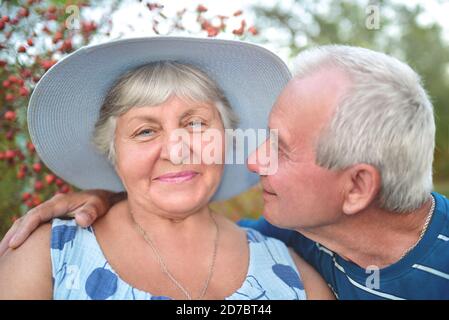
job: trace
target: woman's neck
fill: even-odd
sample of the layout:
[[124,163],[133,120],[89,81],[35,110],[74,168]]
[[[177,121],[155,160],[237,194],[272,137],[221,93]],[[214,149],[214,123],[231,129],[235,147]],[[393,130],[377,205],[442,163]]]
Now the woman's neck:
[[207,205],[197,210],[181,215],[179,213],[175,214],[168,212],[163,212],[149,208],[145,208],[136,204],[132,200],[128,200],[121,204],[124,206],[119,210],[126,214],[126,220],[133,225],[137,225],[150,235],[157,242],[168,240],[174,236],[182,241],[186,241],[185,245],[188,245],[188,242],[198,237],[202,238],[211,234],[211,231],[215,231],[215,226],[214,221],[211,216],[213,214]]

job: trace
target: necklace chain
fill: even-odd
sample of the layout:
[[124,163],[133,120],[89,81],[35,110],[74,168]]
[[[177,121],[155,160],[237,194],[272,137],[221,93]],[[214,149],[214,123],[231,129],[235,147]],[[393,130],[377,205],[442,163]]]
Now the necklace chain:
[[397,261],[398,261],[404,258],[409,252],[413,250],[422,239],[427,229],[434,211],[435,207],[435,200],[432,194],[431,196],[432,204],[423,227],[421,231],[420,235],[417,241],[409,248],[405,251]]
[[[155,254],[162,271],[179,290],[186,296],[187,300],[193,300],[192,296],[176,278],[172,274],[169,270],[162,256],[153,241],[148,235],[146,231],[136,222],[132,213],[131,212],[131,216],[134,223],[138,232],[141,234],[144,239],[150,246]],[[197,299],[199,300],[205,297],[213,272],[215,264],[218,246],[219,238],[219,227],[217,222],[215,218],[211,212],[210,216],[214,223],[216,231],[215,235],[214,244],[214,248],[212,256],[211,263],[209,268],[208,275],[203,288],[200,294]]]

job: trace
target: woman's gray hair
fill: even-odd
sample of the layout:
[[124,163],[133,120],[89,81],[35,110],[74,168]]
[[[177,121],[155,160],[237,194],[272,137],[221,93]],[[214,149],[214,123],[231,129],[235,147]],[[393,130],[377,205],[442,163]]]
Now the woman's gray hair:
[[340,100],[332,119],[320,135],[316,148],[316,161],[320,166],[330,169],[343,169],[359,163],[374,165],[379,171],[381,176],[381,189],[377,199],[381,208],[397,212],[408,212],[418,208],[427,200],[432,189],[432,166],[435,143],[435,124],[432,105],[422,85],[419,75],[406,64],[388,55],[361,48],[338,45],[330,45],[307,50],[299,54],[296,61],[295,77],[304,77],[318,70],[337,67],[350,77],[351,83],[346,95]]
[[154,106],[163,103],[173,95],[195,101],[213,103],[216,107],[220,115],[225,129],[235,128],[238,122],[238,118],[218,85],[201,70],[194,66],[173,61],[160,61],[147,64],[127,72],[118,78],[107,94],[101,107],[99,118],[96,123],[93,135],[93,143],[102,154],[106,155],[111,163],[115,165],[115,152],[114,141],[117,117],[125,113],[133,107],[146,106]]

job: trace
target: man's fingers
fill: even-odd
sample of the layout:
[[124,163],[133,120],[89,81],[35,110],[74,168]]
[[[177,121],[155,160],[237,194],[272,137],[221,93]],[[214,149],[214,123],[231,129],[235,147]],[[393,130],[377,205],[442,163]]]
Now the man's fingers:
[[105,210],[104,209],[98,201],[92,200],[86,203],[86,204],[75,210],[75,219],[78,225],[82,227],[87,227],[91,225],[96,220],[103,215]]
[[9,248],[9,244],[11,240],[14,236],[21,222],[21,219],[17,219],[5,235],[1,242],[0,243],[0,257],[4,255]]
[[10,248],[16,248],[20,246],[29,236],[32,232],[38,228],[43,221],[41,217],[41,211],[36,211],[33,213],[27,214],[21,218],[21,222],[18,226],[14,236],[12,238],[9,243]]
[[9,241],[9,246],[12,248],[16,248],[24,242],[34,230],[38,228],[42,223],[47,222],[56,217],[63,216],[67,211],[68,204],[71,200],[69,195],[59,194],[27,212],[21,219],[20,223],[15,228],[15,234]]
[[77,222],[81,226],[86,227],[91,225],[97,218],[106,214],[111,204],[109,200],[112,194],[110,192],[99,190],[91,190],[86,192],[63,194],[58,194],[49,200],[32,209],[20,219],[16,221],[12,228],[9,230],[0,244],[0,255],[5,253],[9,247],[16,248],[22,244],[34,230],[38,228],[41,224],[49,221],[55,218],[67,216],[68,213],[73,212]]

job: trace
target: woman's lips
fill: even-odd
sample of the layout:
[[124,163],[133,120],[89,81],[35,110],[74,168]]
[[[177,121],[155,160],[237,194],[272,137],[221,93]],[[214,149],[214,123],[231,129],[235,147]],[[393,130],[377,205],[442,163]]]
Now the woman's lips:
[[168,183],[179,183],[191,180],[192,179],[196,176],[198,175],[198,173],[194,171],[179,171],[181,172],[177,172],[165,174],[158,177],[155,180]]

